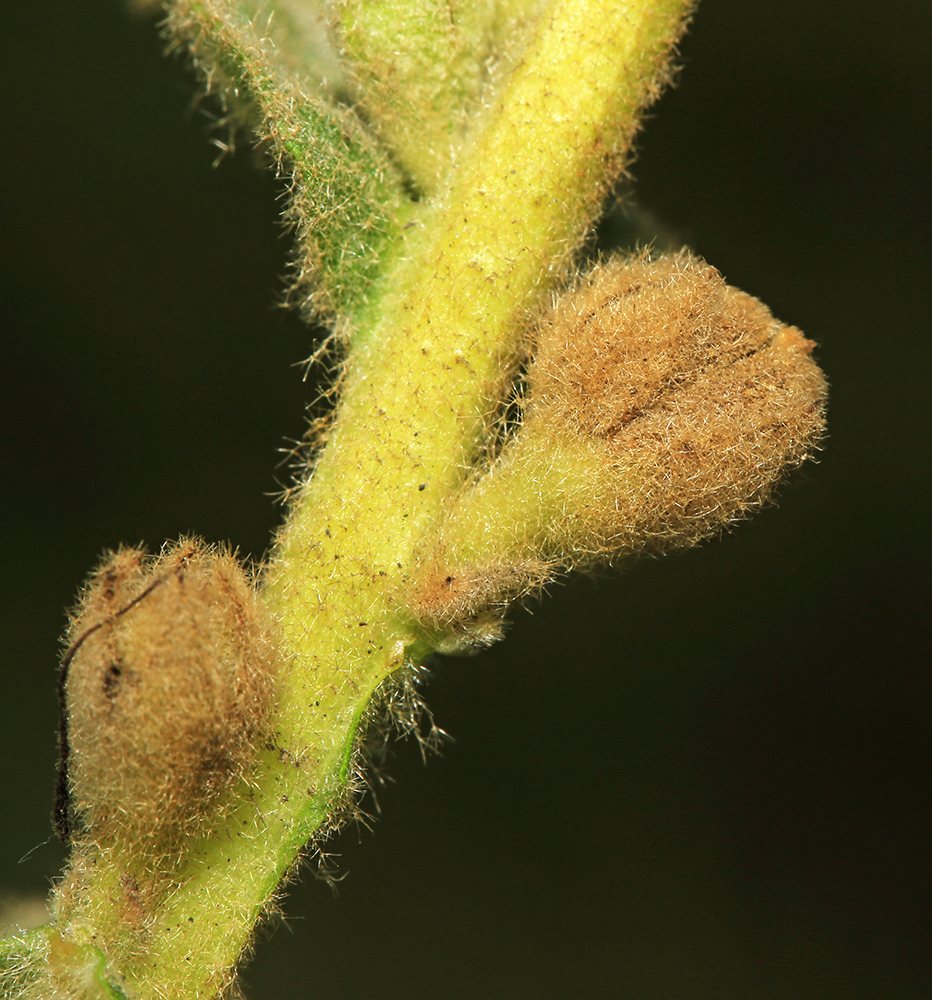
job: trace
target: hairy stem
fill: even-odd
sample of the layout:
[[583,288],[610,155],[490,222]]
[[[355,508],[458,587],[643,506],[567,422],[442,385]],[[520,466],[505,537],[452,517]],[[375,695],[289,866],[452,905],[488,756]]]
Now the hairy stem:
[[[228,981],[260,915],[306,842],[324,827],[346,793],[358,727],[378,686],[405,664],[416,665],[428,650],[403,602],[418,550],[475,460],[529,311],[564,270],[626,160],[639,110],[660,91],[668,55],[691,5],[687,0],[560,0],[544,14],[523,57],[457,157],[458,166],[436,199],[420,205],[380,287],[389,289],[376,307],[355,312],[338,413],[313,476],[301,489],[277,543],[264,583],[264,599],[277,619],[288,663],[274,732],[254,777],[218,829],[187,846],[183,860],[166,872],[136,864],[113,844],[85,845],[58,896],[59,939],[105,951],[112,977],[133,997],[210,998]],[[87,954],[57,949],[58,974],[77,973]],[[254,90],[269,117],[282,106],[263,92],[264,82]],[[232,76],[245,74],[237,48],[227,61]],[[303,155],[283,140],[284,151],[301,168]],[[201,19],[208,5],[191,3],[190,16]]]

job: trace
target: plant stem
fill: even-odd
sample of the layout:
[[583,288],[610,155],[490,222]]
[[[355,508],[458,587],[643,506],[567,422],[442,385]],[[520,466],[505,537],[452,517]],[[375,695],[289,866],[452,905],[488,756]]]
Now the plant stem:
[[[264,590],[289,658],[275,736],[260,763],[259,776],[215,834],[192,845],[182,865],[168,876],[139,873],[133,893],[126,888],[127,861],[103,845],[79,861],[59,902],[59,920],[70,941],[101,946],[132,997],[211,998],[228,979],[264,908],[307,841],[321,830],[345,793],[357,731],[377,686],[406,663],[415,665],[428,652],[403,602],[422,545],[473,462],[498,400],[528,313],[565,270],[628,155],[640,108],[659,92],[666,60],[691,4],[686,0],[563,0],[552,5],[509,81],[460,153],[445,194],[420,208],[371,325],[351,331],[342,397],[326,448],[294,504],[269,564]],[[122,943],[140,885],[157,902],[133,943]]]

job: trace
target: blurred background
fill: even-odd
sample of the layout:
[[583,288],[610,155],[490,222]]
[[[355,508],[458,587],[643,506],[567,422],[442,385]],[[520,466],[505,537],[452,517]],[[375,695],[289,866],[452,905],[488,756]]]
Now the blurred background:
[[[634,170],[639,203],[741,286],[815,339],[832,387],[827,447],[783,489],[779,503],[727,537],[689,553],[558,587],[539,607],[515,615],[507,641],[473,660],[435,660],[426,696],[438,723],[455,738],[425,766],[412,743],[396,744],[373,833],[351,826],[329,845],[343,879],[336,893],[308,872],[285,901],[286,920],[263,932],[244,978],[250,1000],[572,997],[642,1000],[926,999],[932,989],[932,784],[932,683],[929,647],[930,61],[932,6],[919,0],[704,0],[683,48],[681,82],[651,113]],[[0,212],[2,231],[2,602],[0,606],[0,894],[9,905],[44,896],[63,859],[49,826],[55,774],[59,637],[80,583],[104,548],[197,533],[259,558],[283,513],[270,496],[289,480],[280,450],[304,432],[304,406],[315,397],[300,368],[316,336],[276,305],[290,241],[278,222],[282,185],[244,149],[218,164],[189,74],[163,50],[152,21],[131,18],[117,2],[81,3],[7,4],[0,41],[4,102]]]

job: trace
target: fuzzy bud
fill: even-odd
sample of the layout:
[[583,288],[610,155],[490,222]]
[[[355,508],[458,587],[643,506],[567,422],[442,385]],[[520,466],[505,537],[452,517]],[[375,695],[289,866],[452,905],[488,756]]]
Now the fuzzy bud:
[[653,260],[614,261],[599,269],[582,286],[560,299],[541,329],[537,355],[529,375],[531,401],[526,432],[549,440],[568,434],[595,444],[603,456],[603,470],[579,509],[591,534],[585,545],[609,556],[646,549],[661,550],[692,544],[761,505],[785,471],[800,464],[818,444],[824,429],[825,379],[810,355],[815,345],[796,329],[778,322],[762,302],[725,283],[716,269],[686,252]]
[[810,356],[814,345],[796,329],[779,323],[760,301],[726,284],[717,270],[687,252],[669,256],[610,261],[559,298],[537,327],[524,420],[491,468],[464,488],[424,558],[424,570],[409,601],[416,616],[433,636],[470,636],[473,625],[562,571],[611,561],[643,551],[662,552],[696,543],[763,504],[784,471],[801,463],[817,447],[824,429],[825,378]]
[[70,648],[64,660],[63,688],[66,701],[68,779],[75,806],[92,837],[168,848],[185,835],[197,832],[236,779],[244,775],[267,728],[274,703],[277,654],[255,590],[232,555],[183,539],[154,560],[138,549],[121,549],[110,557],[90,578],[68,633]]

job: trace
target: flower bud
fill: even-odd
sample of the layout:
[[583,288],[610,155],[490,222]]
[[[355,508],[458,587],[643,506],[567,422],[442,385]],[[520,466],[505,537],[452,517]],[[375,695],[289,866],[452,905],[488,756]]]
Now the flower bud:
[[92,837],[164,847],[199,829],[232,784],[246,772],[267,726],[274,702],[276,650],[254,588],[233,556],[184,539],[153,560],[137,549],[120,549],[91,576],[68,633],[71,646],[64,660],[69,782],[75,805]]
[[602,454],[602,467],[579,511],[589,536],[580,547],[610,557],[644,549],[661,550],[692,544],[761,505],[785,471],[800,464],[818,444],[824,429],[825,379],[810,355],[815,345],[796,329],[778,322],[760,301],[726,284],[717,270],[687,252],[655,259],[618,260],[596,270],[583,285],[560,299],[540,329],[538,352],[529,374],[530,397],[525,434],[552,439],[557,450],[566,434],[593,443]]
[[825,378],[810,356],[814,345],[796,329],[779,323],[761,302],[727,284],[713,267],[686,252],[671,256],[610,261],[560,297],[537,327],[523,422],[491,467],[462,489],[437,536],[424,548],[423,571],[409,599],[413,612],[436,641],[469,636],[478,621],[489,636],[488,613],[500,613],[509,600],[536,589],[559,572],[613,561],[642,551],[662,552],[695,543],[762,505],[785,470],[799,464],[817,447],[824,428]]

